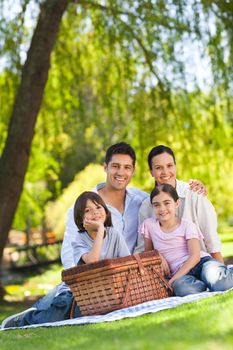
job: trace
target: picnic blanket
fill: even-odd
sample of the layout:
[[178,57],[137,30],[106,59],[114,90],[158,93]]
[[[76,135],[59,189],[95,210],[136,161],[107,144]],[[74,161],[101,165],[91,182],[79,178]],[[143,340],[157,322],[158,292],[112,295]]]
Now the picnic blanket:
[[[151,313],[155,313],[167,309],[173,308],[186,303],[195,302],[202,299],[212,297],[219,294],[223,294],[227,293],[231,290],[233,290],[233,287],[230,290],[222,292],[205,292],[197,294],[185,296],[186,297],[171,297],[163,299],[150,301],[130,307],[119,310],[114,311],[104,315],[86,316],[57,322],[49,323],[38,324],[21,327],[19,328],[51,327],[73,325],[93,324],[95,323],[116,321],[125,318],[131,318],[140,316],[146,314]],[[16,328],[3,329],[3,330],[16,329]]]

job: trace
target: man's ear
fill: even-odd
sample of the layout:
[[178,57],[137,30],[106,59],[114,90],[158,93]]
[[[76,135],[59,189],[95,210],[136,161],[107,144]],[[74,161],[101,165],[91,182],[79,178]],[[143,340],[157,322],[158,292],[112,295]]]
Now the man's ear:
[[103,167],[104,167],[104,171],[107,172],[107,164],[108,163],[104,162]]
[[177,209],[180,205],[180,201],[179,198],[176,202],[176,207]]

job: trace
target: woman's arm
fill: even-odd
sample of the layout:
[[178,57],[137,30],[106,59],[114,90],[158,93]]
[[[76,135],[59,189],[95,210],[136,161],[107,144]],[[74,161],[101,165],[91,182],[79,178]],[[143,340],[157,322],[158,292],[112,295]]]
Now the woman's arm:
[[177,279],[187,274],[200,260],[200,244],[198,239],[194,238],[187,240],[189,254],[189,258],[186,261],[182,266],[169,281],[169,283],[171,286],[173,282]]
[[94,243],[90,251],[89,252],[82,255],[82,260],[86,263],[90,263],[95,262],[100,260],[100,256],[103,243],[103,240],[105,232],[105,229],[104,224],[96,221],[90,222],[89,220],[88,225],[96,225],[97,232],[96,237],[94,241]]

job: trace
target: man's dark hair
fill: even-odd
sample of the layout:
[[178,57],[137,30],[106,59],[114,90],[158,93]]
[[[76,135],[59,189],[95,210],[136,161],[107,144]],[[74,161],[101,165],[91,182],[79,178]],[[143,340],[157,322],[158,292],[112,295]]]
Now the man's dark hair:
[[104,209],[106,213],[106,219],[104,225],[105,227],[109,227],[112,226],[111,213],[102,199],[97,193],[90,191],[85,191],[77,198],[74,207],[74,220],[80,232],[84,232],[86,231],[83,225],[83,220],[85,212],[86,205],[88,200],[89,200],[96,204],[101,205]]
[[152,161],[153,157],[154,157],[161,154],[166,153],[167,153],[171,155],[173,159],[175,164],[176,164],[175,156],[171,148],[168,147],[163,145],[158,145],[160,146],[153,147],[149,153],[148,158],[148,164],[151,171],[152,169]]
[[108,164],[111,160],[113,155],[116,154],[124,154],[128,155],[132,158],[133,164],[133,166],[135,166],[136,160],[136,155],[134,149],[128,144],[124,142],[120,142],[113,145],[112,145],[107,149],[105,159],[105,163]]

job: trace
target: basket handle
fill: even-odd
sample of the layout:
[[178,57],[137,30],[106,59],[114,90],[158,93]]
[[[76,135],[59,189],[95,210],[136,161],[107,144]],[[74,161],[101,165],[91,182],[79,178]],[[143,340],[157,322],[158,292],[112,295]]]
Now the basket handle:
[[162,274],[156,271],[157,270],[153,268],[153,272],[157,275],[167,288],[169,290],[173,293],[173,289],[172,288],[167,281],[163,276]]
[[143,276],[145,273],[146,272],[144,267],[142,263],[142,261],[139,255],[139,253],[134,253],[133,255],[136,260],[137,261],[140,274]]
[[127,283],[125,291],[125,294],[123,299],[121,305],[123,308],[127,307],[129,297],[130,289],[132,278],[132,272],[130,269],[130,273],[129,271],[127,278]]
[[[125,294],[123,299],[122,304],[123,307],[127,307],[128,300],[129,298],[131,282],[133,277],[132,276],[133,274],[131,270],[130,271],[127,278],[127,283],[125,291]],[[137,262],[140,274],[143,276],[147,273],[142,263],[142,261],[139,255],[139,253],[134,253],[133,255]]]

